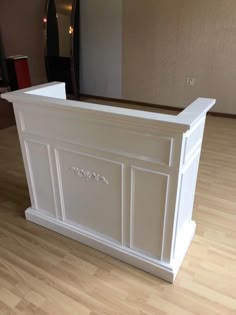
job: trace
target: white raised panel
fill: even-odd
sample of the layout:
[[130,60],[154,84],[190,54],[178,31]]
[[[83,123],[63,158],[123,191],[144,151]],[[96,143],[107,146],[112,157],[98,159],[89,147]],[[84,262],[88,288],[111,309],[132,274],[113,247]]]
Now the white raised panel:
[[58,149],[56,151],[59,174],[59,180],[61,188],[61,198],[63,206],[63,216],[65,221],[85,227],[119,242],[122,240],[122,215],[123,207],[122,184],[122,164],[92,156],[66,150]]
[[176,230],[178,236],[183,237],[181,232],[188,228],[192,221],[192,213],[194,201],[194,195],[197,178],[197,176],[200,154],[200,150],[196,151],[193,157],[182,171],[181,174],[180,185],[179,190],[180,188],[180,194],[178,210],[177,225],[176,224],[177,232]]
[[196,150],[200,146],[202,142],[205,124],[205,116],[204,118],[200,120],[200,121],[193,129],[186,133],[185,141],[184,160],[183,162],[184,164],[189,160]]
[[168,181],[168,177],[167,175],[136,168],[132,168],[131,191],[131,238],[131,248],[145,253],[154,257],[161,257],[162,250],[163,232],[166,203],[166,196]]
[[34,197],[35,203],[37,210],[43,211],[53,216],[56,216],[56,211],[55,206],[53,186],[52,182],[51,173],[50,161],[49,156],[49,149],[48,145],[36,142],[30,141],[24,141],[26,154],[29,165],[29,171],[31,184]]
[[[172,139],[168,137],[158,136],[148,133],[141,133],[128,128],[118,128],[109,124],[99,123],[91,120],[83,119],[75,114],[64,112],[57,116],[54,112],[48,111],[46,116],[43,112],[37,110],[37,112],[32,111],[21,111],[20,114],[21,127],[24,132],[31,134],[63,139],[64,141],[68,141],[88,146],[102,150],[150,161],[169,166],[171,157]],[[66,125],[71,126],[68,128],[61,128],[62,125]],[[41,122],[43,119],[43,125]]]

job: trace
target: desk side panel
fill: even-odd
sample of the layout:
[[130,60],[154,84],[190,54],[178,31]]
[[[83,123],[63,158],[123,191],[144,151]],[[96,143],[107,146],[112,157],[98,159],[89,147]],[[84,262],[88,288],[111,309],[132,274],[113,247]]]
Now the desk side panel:
[[179,252],[182,252],[183,245],[185,242],[186,237],[190,230],[190,226],[192,225],[192,217],[194,202],[195,192],[197,180],[200,157],[205,125],[205,116],[200,121],[195,124],[188,132],[184,134],[183,141],[183,156],[181,165],[180,170],[178,190],[178,194],[179,196],[177,205],[176,230],[174,253],[173,257],[174,259],[179,256]]

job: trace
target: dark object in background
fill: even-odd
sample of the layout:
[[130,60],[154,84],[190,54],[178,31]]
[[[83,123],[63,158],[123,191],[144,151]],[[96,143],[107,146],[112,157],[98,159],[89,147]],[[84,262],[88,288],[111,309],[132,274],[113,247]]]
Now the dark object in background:
[[[15,125],[15,118],[12,104],[5,100],[1,98],[1,94],[0,97],[0,130],[3,129],[7,128],[11,126]],[[5,93],[10,91],[10,88],[8,84],[6,83],[0,82],[0,94]]]
[[2,40],[1,29],[0,30],[0,86],[5,86],[7,83],[8,82],[7,77],[7,73],[5,61],[5,53],[3,44]]
[[[12,104],[1,98],[1,94],[0,96],[0,130],[6,128],[11,127],[9,126],[15,125],[15,118]],[[10,87],[8,83],[7,76],[7,72],[5,58],[5,54],[2,40],[1,31],[0,29],[0,94],[10,91]]]
[[[1,98],[0,99],[0,130],[3,129],[7,128],[11,126],[15,125],[15,118],[12,104]],[[7,92],[7,90],[3,90],[3,88],[0,88],[0,95],[2,91],[3,92]]]
[[71,75],[71,59],[67,57],[53,56],[46,56],[45,58],[46,68],[48,80],[50,82],[57,81],[66,83],[66,93],[72,94],[73,93],[73,89]]
[[79,10],[80,0],[46,0],[45,13],[43,20],[44,26],[44,37],[45,59],[47,78],[49,82],[55,81],[66,82],[66,90],[67,94],[79,95],[79,20],[80,14]]
[[16,55],[18,56],[12,56],[7,58],[6,61],[9,85],[10,85],[12,91],[29,87],[31,86],[30,74],[29,72],[28,61],[28,57],[26,56]]

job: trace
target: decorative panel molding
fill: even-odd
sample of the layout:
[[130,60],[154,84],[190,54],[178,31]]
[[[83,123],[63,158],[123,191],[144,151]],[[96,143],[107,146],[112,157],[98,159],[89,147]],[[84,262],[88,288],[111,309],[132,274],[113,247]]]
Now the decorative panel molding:
[[185,141],[184,158],[183,163],[185,164],[191,157],[194,153],[201,145],[205,124],[205,116],[192,130],[187,133],[186,134]]
[[130,246],[134,249],[145,253],[148,255],[155,257],[161,257],[162,251],[163,233],[166,202],[166,196],[168,181],[168,175],[157,173],[142,169],[132,168],[131,191],[131,227]]
[[[61,188],[61,199],[64,206],[64,219],[86,227],[97,233],[102,234],[119,242],[122,240],[122,215],[123,203],[122,180],[122,164],[112,161],[99,158],[95,155],[94,156],[86,155],[80,152],[75,152],[57,148],[56,152],[59,174],[59,180]],[[81,168],[74,167],[73,165],[80,165]]]
[[81,169],[77,167],[72,167],[72,169],[77,176],[87,179],[85,180],[93,180],[99,183],[103,183],[108,185],[109,183],[107,179],[103,176],[98,173],[84,169]]
[[[20,113],[22,130],[27,133],[31,134],[49,136],[57,139],[59,138],[68,141],[115,153],[153,162],[168,166],[170,165],[172,144],[172,138],[161,136],[156,136],[150,133],[142,133],[132,130],[132,128],[118,128],[107,123],[99,123],[93,120],[83,119],[75,114],[61,113],[56,114],[49,111],[46,117],[43,112],[37,110],[37,112],[32,111],[21,111]],[[66,128],[62,130],[61,125],[65,124],[69,124],[71,128]],[[39,122],[43,120],[43,125]],[[89,129],[89,133],[85,132]],[[37,114],[37,120],[35,118]],[[112,138],[110,135],[112,132]],[[114,147],[114,141],[116,145]]]
[[53,216],[56,216],[56,210],[54,196],[54,192],[52,180],[48,145],[40,143],[26,140],[28,141],[24,141],[27,159],[29,164],[29,168],[30,178],[31,183],[34,197],[37,210],[44,211],[48,213]]
[[181,243],[184,238],[183,234],[185,230],[189,228],[189,226],[192,220],[192,215],[195,193],[194,195],[196,185],[198,168],[200,156],[200,149],[198,149],[194,155],[182,171],[180,178],[179,190],[180,192],[179,197],[178,208],[178,212],[176,223],[176,241],[174,254],[176,258],[176,248],[181,247]]

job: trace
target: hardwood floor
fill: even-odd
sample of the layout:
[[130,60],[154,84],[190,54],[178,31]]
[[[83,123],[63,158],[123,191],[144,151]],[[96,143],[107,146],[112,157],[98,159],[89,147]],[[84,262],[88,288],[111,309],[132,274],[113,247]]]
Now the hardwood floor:
[[236,314],[236,120],[216,117],[208,117],[200,166],[194,210],[194,217],[197,223],[197,232],[174,284],[171,285],[155,277],[81,244],[24,220],[24,211],[30,203],[17,135],[16,127],[0,130],[0,314],[72,315],[97,314],[116,315],[150,315],[187,315]]

